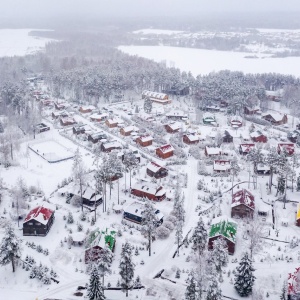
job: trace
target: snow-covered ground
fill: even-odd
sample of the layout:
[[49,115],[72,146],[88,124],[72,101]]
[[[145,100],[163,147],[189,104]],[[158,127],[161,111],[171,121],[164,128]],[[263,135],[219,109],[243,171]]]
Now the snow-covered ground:
[[133,32],[134,33],[138,34],[142,34],[146,35],[148,34],[165,35],[171,35],[181,33],[183,33],[183,31],[166,30],[162,29],[141,29]]

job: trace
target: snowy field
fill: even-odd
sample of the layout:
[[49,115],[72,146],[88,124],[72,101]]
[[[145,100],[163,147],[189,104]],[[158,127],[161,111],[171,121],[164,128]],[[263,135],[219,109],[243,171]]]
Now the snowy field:
[[61,161],[73,158],[74,154],[64,147],[55,141],[49,140],[50,141],[46,141],[33,144],[29,145],[29,148],[37,154],[39,155],[50,163],[60,162]]
[[138,34],[142,34],[146,35],[149,34],[166,35],[171,35],[181,33],[183,33],[183,31],[163,30],[165,29],[143,29],[135,31],[132,33]]
[[43,49],[45,44],[54,40],[40,37],[30,36],[29,33],[38,29],[0,29],[0,57],[9,56],[22,56],[27,54],[31,54]]
[[[222,70],[241,71],[245,73],[278,73],[300,77],[300,57],[271,58],[266,55],[261,55],[258,53],[250,53],[222,51],[175,47],[161,46],[120,46],[118,49],[128,54],[141,56],[159,62],[165,61],[168,67],[175,67],[187,72],[191,71],[194,76],[201,74],[204,75]],[[250,55],[257,55],[259,58],[254,59],[244,57]]]

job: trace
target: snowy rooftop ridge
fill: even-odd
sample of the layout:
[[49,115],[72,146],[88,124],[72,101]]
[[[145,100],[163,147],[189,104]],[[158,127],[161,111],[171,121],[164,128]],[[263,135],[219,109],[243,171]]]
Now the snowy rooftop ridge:
[[158,148],[159,149],[164,153],[168,153],[169,152],[174,151],[174,149],[172,145],[168,144],[167,144],[165,145],[164,145]]
[[209,238],[220,236],[222,236],[231,241],[235,244],[237,228],[237,224],[235,221],[228,217],[224,216],[219,216],[221,217],[214,218],[212,221],[209,234]]
[[38,206],[30,211],[26,217],[24,221],[24,223],[28,222],[32,220],[35,220],[44,225],[46,225],[51,217],[54,213],[54,211],[50,209],[46,208],[42,206]]
[[255,208],[255,201],[254,197],[248,190],[244,189],[242,189],[233,194],[232,198],[232,202],[231,206],[234,207],[243,204],[252,209],[253,211]]
[[163,169],[163,167],[154,162],[149,162],[146,167],[146,168],[155,173],[161,169],[162,167]]

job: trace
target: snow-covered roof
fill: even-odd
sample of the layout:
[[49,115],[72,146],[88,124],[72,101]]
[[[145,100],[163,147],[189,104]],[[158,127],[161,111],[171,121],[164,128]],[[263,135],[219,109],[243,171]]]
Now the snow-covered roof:
[[[160,188],[162,187],[158,185],[151,182],[141,182],[139,183],[135,183],[132,187],[132,189],[142,191],[149,194],[153,195],[160,196],[164,194],[165,193],[165,190]],[[164,191],[164,193],[160,194],[158,190],[160,189]],[[159,195],[157,194],[159,193]]]
[[290,153],[290,155],[294,153],[295,149],[295,145],[292,143],[279,143],[278,146],[281,152],[284,148],[286,150],[289,155]]
[[115,243],[116,231],[113,229],[107,229],[102,231],[97,228],[97,229],[91,232],[87,240],[86,250],[87,249],[89,249],[93,247],[98,246],[103,249],[107,245],[110,249],[111,251],[113,248]]
[[181,123],[177,122],[172,122],[174,123],[167,124],[173,131],[178,130],[181,128]]
[[203,114],[203,119],[207,120],[206,121],[210,120],[215,121],[215,116],[211,113],[207,112]]
[[26,217],[24,221],[24,223],[28,222],[32,220],[35,220],[40,223],[44,225],[46,225],[51,217],[54,213],[54,211],[50,209],[46,208],[42,206],[38,206],[30,211]]
[[232,202],[231,206],[233,207],[243,204],[247,206],[253,210],[255,209],[255,204],[254,197],[248,190],[244,189],[242,189],[233,194],[232,198]]
[[279,90],[272,91],[268,90],[264,91],[266,92],[266,96],[282,97],[283,95],[283,89],[279,89]]
[[255,144],[240,144],[240,147],[242,152],[246,152],[246,153],[251,151],[251,149],[255,147]]
[[[102,196],[101,194],[95,194],[95,189],[94,189],[89,186],[82,186],[82,194],[83,198],[87,199],[91,201],[97,201],[101,200]],[[80,186],[81,185],[76,184],[71,188],[72,189],[68,192],[80,197],[81,197]]]
[[226,171],[230,169],[231,168],[230,161],[226,160],[215,160],[213,166],[213,170],[218,171]]
[[148,90],[144,90],[142,93],[143,96],[147,96],[151,98],[160,99],[162,100],[168,95],[163,93],[153,92]]
[[225,216],[222,216],[215,218],[212,220],[209,234],[209,238],[220,236],[222,236],[235,243],[236,238],[237,224],[234,220]]
[[270,112],[262,114],[263,119],[264,118],[269,115],[274,119],[274,121],[278,122],[282,120],[284,116],[284,115],[274,112]]
[[125,127],[122,128],[124,132],[126,132],[139,131],[139,128],[133,125]]
[[142,141],[140,142],[146,142],[154,140],[153,139],[153,137],[149,135],[144,135],[146,136],[141,136],[138,138]]
[[122,148],[121,144],[117,141],[113,141],[111,142],[103,143],[102,146],[104,149],[117,148]]
[[105,122],[108,122],[110,124],[114,124],[123,123],[123,121],[121,119],[117,118],[112,118],[114,119],[109,119]]
[[[144,208],[145,210],[145,205],[143,203],[135,201],[125,208],[124,207],[124,212],[134,215],[141,218],[143,214]],[[156,215],[158,220],[160,220],[165,216],[158,210],[157,209],[155,213]]]
[[258,131],[255,131],[251,133],[250,134],[251,139],[252,138],[256,138],[261,136],[265,136],[261,131],[257,130]]
[[67,123],[71,124],[75,124],[76,122],[74,118],[72,117],[63,117],[59,120],[64,124],[69,124]]
[[159,149],[162,151],[160,152],[167,153],[174,151],[174,149],[172,145],[168,144],[164,145],[158,148]]
[[192,142],[195,141],[199,141],[199,136],[198,135],[190,134],[186,134],[187,138]]
[[109,116],[108,115],[107,113],[103,113],[101,114],[96,114],[90,115],[90,119],[101,120]]
[[187,117],[187,114],[182,111],[178,110],[173,110],[169,112],[166,114],[166,117],[181,117],[179,118]]
[[161,169],[162,167],[163,169],[163,167],[154,162],[149,162],[146,167],[146,168],[155,173]]
[[81,105],[80,110],[87,111],[91,111],[96,109],[96,107],[92,105],[87,105],[89,106],[82,106]]
[[206,147],[206,153],[209,155],[220,155],[222,150],[220,149],[222,148],[216,147],[210,147],[206,146],[205,149]]
[[262,163],[258,163],[256,167],[257,170],[260,171],[270,171],[270,166],[267,165]]

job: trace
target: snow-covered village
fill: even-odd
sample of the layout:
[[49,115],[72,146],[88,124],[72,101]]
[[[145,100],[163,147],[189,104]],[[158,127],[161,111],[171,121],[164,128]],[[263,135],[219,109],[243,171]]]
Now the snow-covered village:
[[[292,26],[292,16],[284,29],[275,31],[277,19],[265,20],[253,27],[250,18],[243,21],[236,29],[224,16],[224,25],[215,25],[215,19],[204,18],[206,25],[190,19],[190,26],[182,21],[169,20],[149,26],[148,21],[103,20],[78,23],[83,29],[73,28],[71,18],[58,21],[57,29],[0,29],[0,299],[45,300],[104,299],[241,300],[300,300],[300,126],[299,29]],[[219,51],[231,56],[229,69],[214,69],[214,58]],[[39,20],[41,28],[54,28],[51,22]],[[200,50],[206,68],[196,64]],[[31,18],[22,28],[37,27]],[[183,58],[183,49],[196,50]],[[155,59],[151,56],[158,49],[163,49]],[[190,61],[195,66],[183,65],[184,59]],[[232,42],[239,36],[239,44]]]

